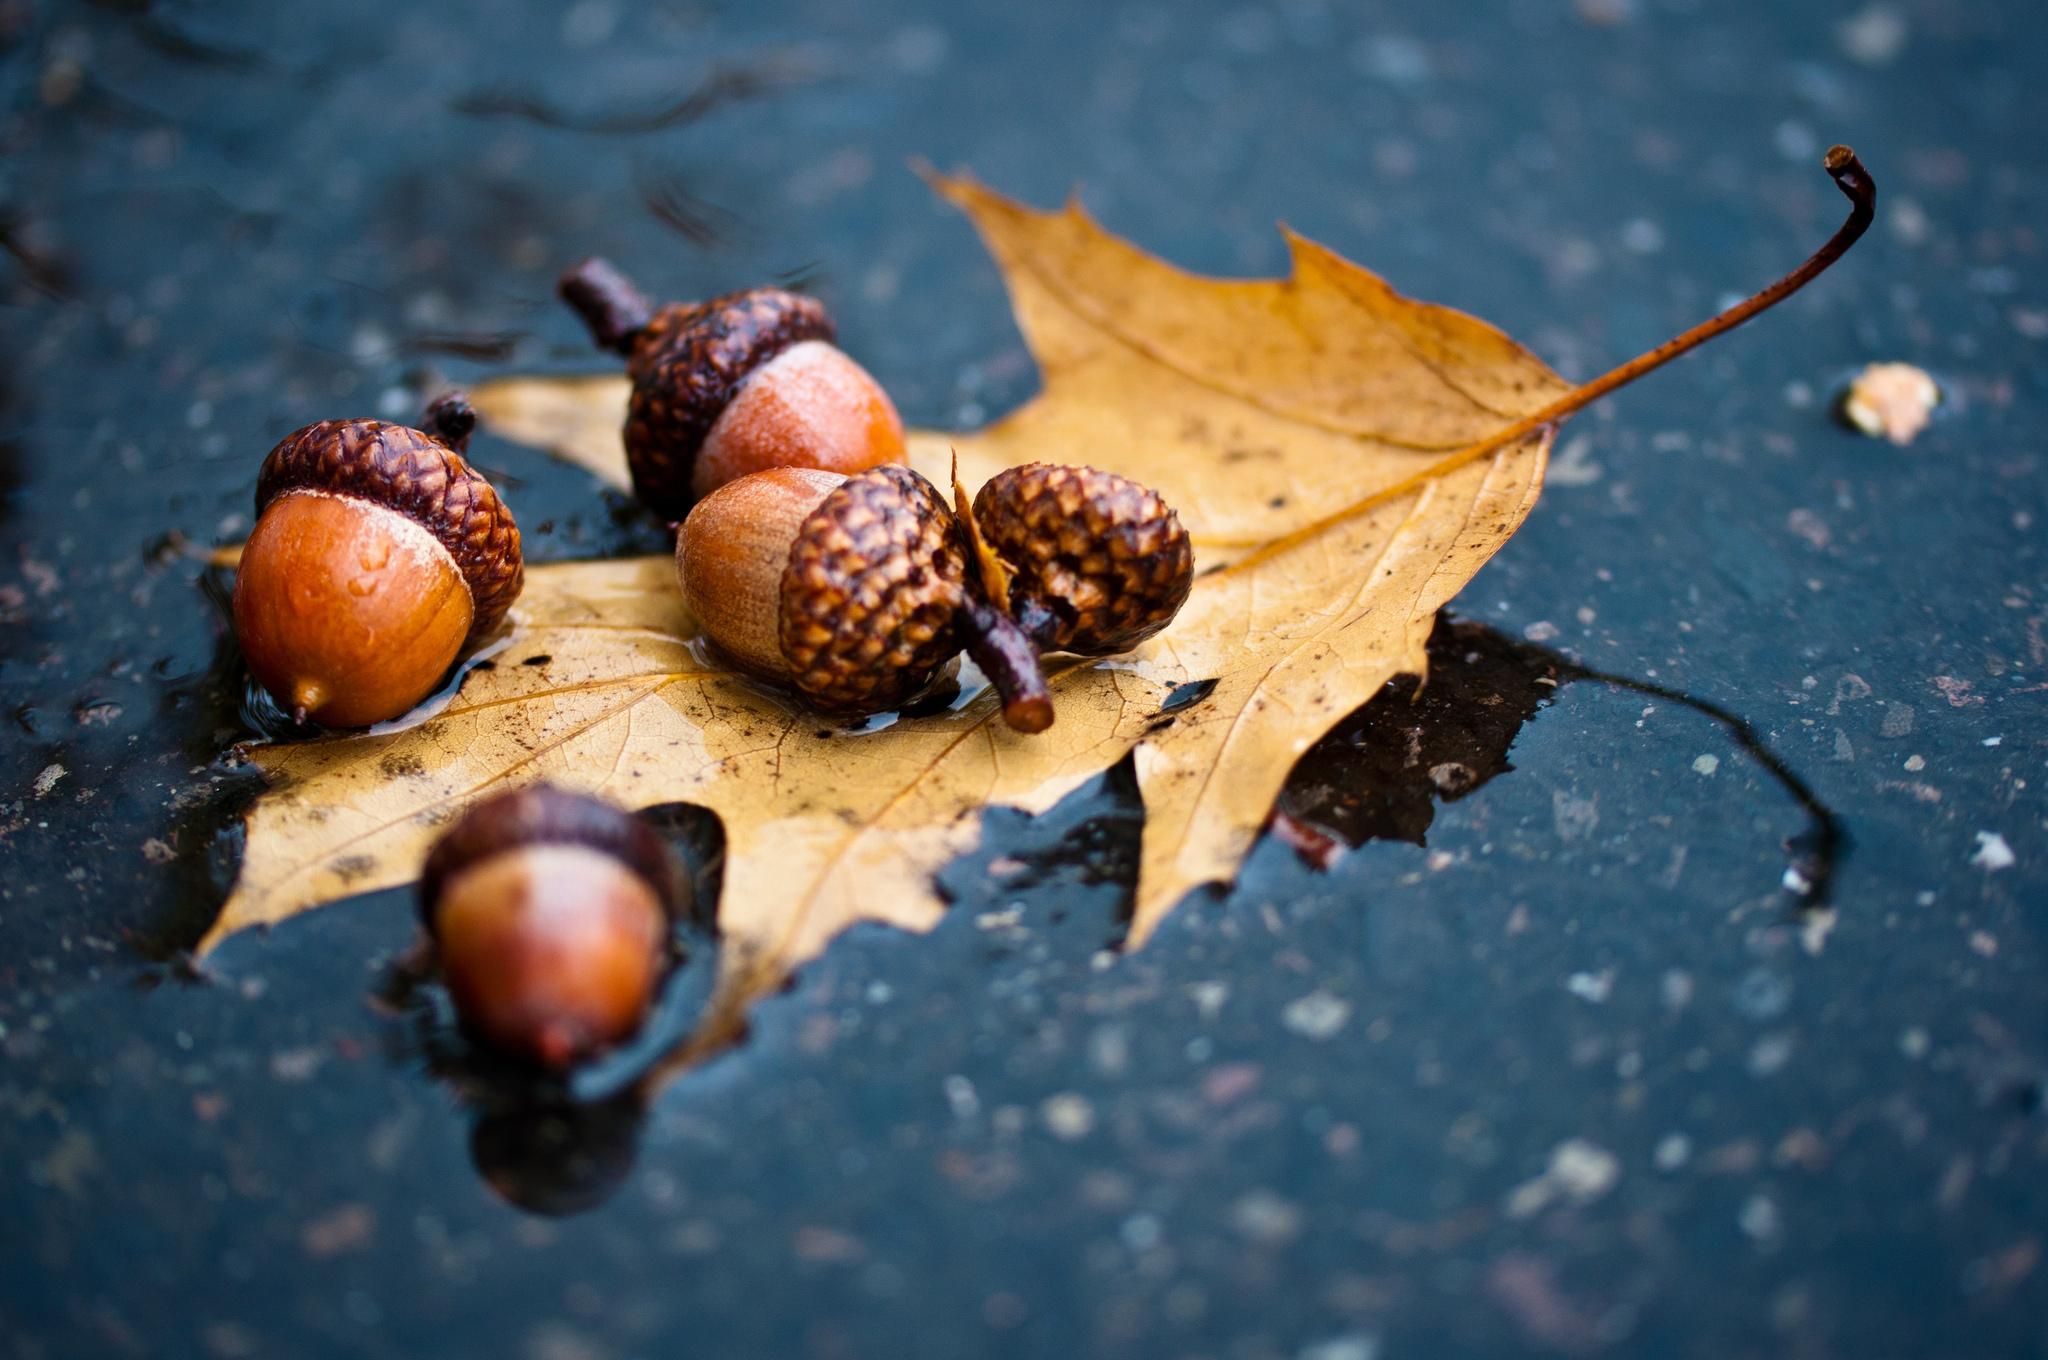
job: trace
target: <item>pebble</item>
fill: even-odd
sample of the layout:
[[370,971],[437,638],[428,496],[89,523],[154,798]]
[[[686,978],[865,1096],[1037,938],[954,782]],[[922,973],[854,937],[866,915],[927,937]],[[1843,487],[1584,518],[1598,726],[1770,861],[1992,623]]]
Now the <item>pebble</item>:
[[1282,1016],[1283,1023],[1289,1030],[1315,1041],[1326,1041],[1336,1036],[1347,1025],[1352,1009],[1350,1003],[1325,991],[1317,990],[1297,999],[1286,1007]]
[[1697,773],[1703,776],[1713,776],[1717,771],[1720,763],[1718,757],[1710,754],[1701,754],[1692,763],[1692,769]]
[[1597,973],[1581,972],[1572,974],[1566,982],[1567,989],[1574,995],[1593,1004],[1602,1004],[1610,997],[1613,988],[1614,974],[1612,969]]
[[1905,363],[1876,363],[1866,366],[1851,384],[1842,402],[1842,414],[1863,434],[1883,438],[1900,447],[1909,444],[1926,428],[1941,397],[1939,387],[1927,372]]
[[1780,1231],[1780,1215],[1775,1203],[1768,1195],[1756,1194],[1746,1201],[1738,1217],[1738,1223],[1744,1233],[1760,1243],[1774,1239]]
[[1093,1105],[1084,1097],[1074,1092],[1064,1092],[1048,1097],[1041,1107],[1041,1117],[1049,1132],[1062,1141],[1072,1142],[1086,1137],[1094,1128],[1096,1116]]
[[1583,1203],[1604,1195],[1618,1181],[1621,1169],[1619,1161],[1613,1153],[1591,1142],[1575,1138],[1559,1144],[1552,1154],[1549,1170],[1550,1177],[1568,1196]]
[[1909,28],[1903,14],[1891,5],[1879,3],[1870,5],[1837,25],[1836,35],[1842,51],[1853,60],[1867,66],[1883,66],[1895,60],[1906,46]]
[[2016,863],[2016,856],[2002,835],[1995,832],[1978,831],[1976,837],[1978,848],[1969,861],[1972,865],[1990,872],[2000,871],[2011,867]]
[[1347,1333],[1309,1344],[1297,1352],[1297,1360],[1375,1360],[1379,1353],[1378,1337],[1357,1333]]
[[1773,1075],[1782,1069],[1791,1058],[1794,1046],[1792,1038],[1789,1034],[1773,1034],[1760,1039],[1753,1047],[1749,1056],[1748,1067],[1753,1076],[1762,1077]]
[[1255,1189],[1240,1197],[1231,1208],[1231,1223],[1241,1235],[1260,1245],[1277,1246],[1292,1240],[1300,1231],[1303,1215],[1298,1206],[1267,1189]]

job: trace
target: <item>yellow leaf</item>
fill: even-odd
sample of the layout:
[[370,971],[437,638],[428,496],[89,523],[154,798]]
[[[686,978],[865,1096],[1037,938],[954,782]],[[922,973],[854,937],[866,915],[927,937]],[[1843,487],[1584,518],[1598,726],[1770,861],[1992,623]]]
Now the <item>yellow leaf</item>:
[[[720,926],[734,973],[768,986],[856,919],[927,929],[942,911],[931,873],[976,841],[979,809],[996,804],[1040,812],[1134,748],[1147,817],[1132,943],[1140,943],[1189,888],[1233,876],[1298,754],[1397,673],[1421,671],[1433,616],[1523,520],[1539,489],[1547,441],[1539,434],[1361,513],[1320,523],[1565,392],[1564,382],[1498,331],[1459,313],[1404,300],[1374,275],[1297,236],[1288,280],[1215,282],[1184,273],[1111,236],[1078,209],[1037,213],[962,179],[938,183],[977,222],[1002,268],[1045,385],[1040,398],[981,433],[914,436],[912,461],[944,486],[956,447],[965,482],[1029,459],[1087,462],[1139,477],[1176,504],[1195,539],[1202,576],[1174,626],[1133,655],[1062,667],[1053,680],[1058,720],[1049,734],[1019,737],[994,720],[993,696],[854,736],[703,660],[666,558],[535,568],[506,641],[437,716],[399,733],[255,748],[253,757],[277,785],[251,812],[243,874],[206,943],[347,894],[410,880],[438,828],[491,788],[543,778],[638,806],[686,800],[718,811],[728,831]],[[485,383],[473,400],[496,433],[552,448],[622,486],[623,379],[577,378]],[[1166,720],[1160,706],[1178,685],[1214,680],[1212,693]]]
[[[1175,624],[1134,653],[1099,661],[1058,660],[1051,678],[1058,721],[1039,737],[1010,732],[973,672],[949,712],[845,728],[720,668],[695,634],[666,557],[537,567],[502,639],[443,708],[404,730],[253,749],[274,786],[252,808],[242,876],[204,945],[347,894],[410,880],[438,829],[488,790],[544,778],[637,807],[682,800],[716,810],[727,830],[721,1001],[708,1025],[727,1035],[734,1015],[857,920],[925,930],[940,916],[933,872],[977,841],[982,809],[1003,805],[1037,813],[1133,751],[1146,817],[1131,943],[1141,944],[1192,887],[1233,877],[1300,753],[1398,673],[1422,673],[1434,615],[1517,529],[1537,498],[1555,420],[1649,362],[1574,390],[1504,334],[1470,316],[1403,298],[1373,274],[1296,235],[1287,279],[1225,282],[1189,275],[1108,234],[1077,207],[1035,212],[963,178],[934,178],[936,190],[967,211],[1000,266],[1043,381],[1043,394],[989,429],[912,435],[911,460],[938,484],[977,485],[999,468],[1030,460],[1092,463],[1151,483],[1178,508],[1196,543],[1198,580]],[[623,487],[623,378],[514,378],[482,385],[473,401],[497,434],[544,446]],[[1761,308],[1747,304],[1657,352],[1657,363]]]

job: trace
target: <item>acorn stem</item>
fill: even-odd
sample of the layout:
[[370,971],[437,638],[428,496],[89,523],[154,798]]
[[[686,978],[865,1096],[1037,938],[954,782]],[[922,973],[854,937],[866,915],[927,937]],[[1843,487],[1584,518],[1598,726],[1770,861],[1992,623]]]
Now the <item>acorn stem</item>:
[[1036,647],[1009,615],[981,600],[973,600],[962,609],[962,618],[967,638],[966,651],[992,683],[1002,700],[1005,723],[1017,732],[1028,734],[1041,733],[1052,725],[1054,714],[1050,693]]
[[466,453],[469,441],[477,423],[477,415],[466,394],[456,389],[436,398],[426,409],[421,427],[424,432],[438,439],[458,453]]
[[581,316],[598,346],[629,355],[635,338],[648,325],[653,313],[652,305],[627,278],[605,259],[592,257],[566,271],[558,282],[558,294]]

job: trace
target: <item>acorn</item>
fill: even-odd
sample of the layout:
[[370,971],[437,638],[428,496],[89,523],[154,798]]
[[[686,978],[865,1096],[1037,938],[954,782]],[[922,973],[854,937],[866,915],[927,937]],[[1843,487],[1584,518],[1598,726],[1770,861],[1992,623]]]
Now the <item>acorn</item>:
[[295,430],[269,452],[257,481],[255,526],[240,556],[233,600],[235,626],[250,673],[298,720],[343,727],[367,725],[402,715],[435,689],[465,646],[496,628],[523,586],[520,534],[501,498],[462,456],[476,415],[458,392],[432,404],[420,429],[369,419],[323,421]]
[[1019,732],[1041,732],[1053,721],[1050,695],[1034,649],[1012,619],[979,596],[970,573],[966,536],[937,487],[909,467],[887,464],[850,477],[833,471],[783,467],[750,474],[711,492],[689,513],[677,540],[677,567],[685,600],[707,636],[742,669],[759,678],[796,689],[812,706],[831,713],[865,715],[900,707],[929,689],[964,645],[1002,696],[1005,721]]
[[629,1039],[642,1024],[671,957],[672,925],[687,889],[663,840],[642,821],[606,802],[543,784],[497,794],[476,805],[436,841],[425,862],[418,892],[422,919],[465,1032],[490,1046],[557,1070]]
[[1039,649],[1094,656],[1126,652],[1167,626],[1187,599],[1194,578],[1191,542],[1176,513],[1157,493],[1130,478],[1093,468],[1032,463],[1004,470],[989,480],[975,497],[972,514],[982,540],[1000,558],[1009,580],[1004,604]]
[[590,259],[568,271],[559,282],[559,294],[582,316],[598,346],[626,355],[632,390],[623,439],[637,495],[659,514],[679,522],[697,501],[737,477],[772,467],[801,466],[852,474],[904,458],[904,429],[894,405],[875,379],[834,345],[835,327],[821,302],[774,287],[753,289],[702,302],[655,308],[606,260]]

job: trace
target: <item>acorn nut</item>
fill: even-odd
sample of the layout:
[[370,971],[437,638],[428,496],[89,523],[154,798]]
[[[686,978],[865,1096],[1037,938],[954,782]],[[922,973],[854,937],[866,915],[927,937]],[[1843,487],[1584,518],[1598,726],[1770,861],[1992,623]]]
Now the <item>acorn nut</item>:
[[419,890],[422,919],[465,1032],[481,1042],[553,1069],[564,1068],[631,1037],[643,1022],[669,961],[672,924],[687,890],[663,841],[644,822],[604,801],[543,785],[499,793],[474,806],[437,841],[424,864]]
[[489,633],[501,621],[524,583],[520,537],[512,516],[488,482],[461,456],[476,419],[465,397],[453,393],[433,403],[420,429],[369,419],[323,421],[301,428],[276,445],[263,464],[256,490],[257,521],[240,558],[233,598],[235,626],[249,671],[295,718],[343,727],[373,724],[405,713],[438,685],[465,645]]
[[1043,650],[1097,656],[1127,651],[1167,626],[1188,597],[1194,576],[1191,542],[1178,517],[1156,492],[1126,477],[1092,468],[1035,463],[1006,469],[986,482],[974,500],[973,516],[982,538],[1009,571],[1008,599],[1003,602],[1025,632]]
[[677,567],[685,600],[707,636],[749,674],[793,687],[815,706],[830,713],[869,714],[901,706],[927,689],[964,645],[1000,692],[1005,720],[1018,731],[1040,732],[1053,721],[1050,698],[1035,650],[1009,617],[980,598],[970,578],[965,535],[936,486],[908,467],[885,464],[851,477],[818,469],[776,468],[748,475],[715,490],[693,509],[678,534]]
[[775,466],[814,467],[849,475],[904,458],[903,425],[889,397],[866,371],[832,344],[836,329],[820,302],[774,287],[754,289],[698,303],[654,307],[608,262],[592,258],[563,274],[559,294],[583,317],[597,345],[626,355],[632,390],[623,439],[636,492],[647,505],[671,520],[683,520],[695,502],[737,477]]

